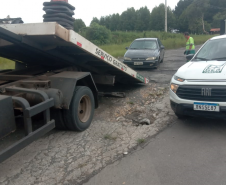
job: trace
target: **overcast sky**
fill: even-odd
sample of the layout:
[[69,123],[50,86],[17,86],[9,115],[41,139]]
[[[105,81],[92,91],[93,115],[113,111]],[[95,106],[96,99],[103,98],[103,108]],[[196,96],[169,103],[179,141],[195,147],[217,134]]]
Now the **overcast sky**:
[[[156,6],[157,6],[161,3],[165,3],[165,0],[69,0],[69,3],[76,8],[74,18],[81,19],[85,22],[86,26],[89,26],[90,22],[92,21],[93,17],[97,17],[98,19],[102,16],[110,15],[114,13],[118,13],[120,14],[128,8],[133,7],[137,10],[141,7],[147,6],[150,11]],[[42,10],[43,6],[43,2],[50,2],[50,0],[1,0],[0,7],[0,18],[6,18],[7,15],[10,15],[11,18],[21,17],[25,23],[32,23],[43,22],[42,16],[46,13]],[[179,0],[168,0],[168,7],[169,5],[173,10]]]

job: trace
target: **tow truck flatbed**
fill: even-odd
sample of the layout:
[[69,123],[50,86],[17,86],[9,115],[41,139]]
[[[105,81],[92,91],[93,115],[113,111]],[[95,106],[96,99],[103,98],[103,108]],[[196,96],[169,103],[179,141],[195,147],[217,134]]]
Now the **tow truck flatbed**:
[[[123,81],[127,83],[148,83],[147,79],[120,61],[104,51],[77,33],[72,30],[68,30],[60,25],[54,22],[55,23],[43,23],[21,24],[16,24],[0,25],[1,27],[22,37],[19,38],[22,45],[18,44],[18,40],[13,43],[4,42],[3,40],[0,40],[0,56],[23,62],[27,64],[33,65],[52,66],[60,66],[64,67],[68,66],[73,65],[80,67],[92,73],[97,74],[104,74],[111,75],[115,76],[115,80],[119,82]],[[26,45],[32,48],[24,48],[22,44],[28,44]],[[36,50],[43,51],[37,54]],[[0,39],[1,37],[1,31],[0,33]]]

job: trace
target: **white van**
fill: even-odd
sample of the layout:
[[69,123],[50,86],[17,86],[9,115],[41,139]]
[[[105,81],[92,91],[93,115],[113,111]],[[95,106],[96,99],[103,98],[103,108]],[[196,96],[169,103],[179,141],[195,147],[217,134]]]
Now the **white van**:
[[178,69],[178,70],[172,78],[170,85],[170,95],[171,107],[177,116],[180,118],[184,117],[185,115],[194,116],[199,116],[221,118],[226,118],[226,35],[210,38],[199,50],[195,55],[190,55],[186,58],[191,60]]

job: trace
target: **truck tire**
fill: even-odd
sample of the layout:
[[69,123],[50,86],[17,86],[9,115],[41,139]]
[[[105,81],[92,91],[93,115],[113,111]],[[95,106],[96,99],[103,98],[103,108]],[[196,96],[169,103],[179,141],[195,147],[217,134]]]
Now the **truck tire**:
[[63,110],[55,109],[50,109],[51,120],[52,119],[56,120],[55,121],[55,127],[60,130],[66,130],[67,128],[65,125],[63,118],[62,111]]
[[92,121],[94,113],[95,106],[94,97],[92,92],[89,87],[83,86],[77,86],[74,92],[74,94],[70,105],[69,110],[63,110],[63,116],[65,124],[69,130],[75,131],[79,131],[80,132],[86,130],[90,125]]

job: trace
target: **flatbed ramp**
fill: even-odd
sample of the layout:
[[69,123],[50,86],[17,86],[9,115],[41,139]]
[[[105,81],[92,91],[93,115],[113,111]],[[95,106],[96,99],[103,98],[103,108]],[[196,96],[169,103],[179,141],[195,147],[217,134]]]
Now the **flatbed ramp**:
[[57,23],[53,22],[54,23],[43,23],[21,24],[16,24],[0,25],[0,56],[16,61],[21,62],[29,66],[42,66],[50,68],[74,66],[78,67],[84,71],[92,72],[92,75],[109,75],[114,76],[114,81],[126,83],[148,83],[148,79],[147,79],[123,63],[101,49],[74,31],[66,29]]

